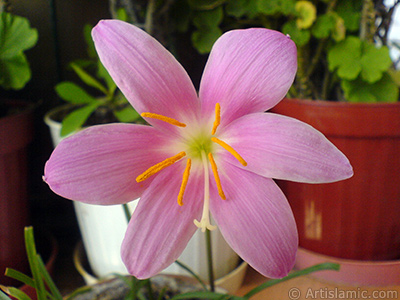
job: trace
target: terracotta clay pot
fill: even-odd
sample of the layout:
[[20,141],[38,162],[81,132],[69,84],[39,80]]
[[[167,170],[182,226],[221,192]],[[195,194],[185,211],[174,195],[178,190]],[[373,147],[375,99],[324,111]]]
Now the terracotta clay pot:
[[27,263],[24,241],[24,227],[29,225],[28,206],[28,176],[27,163],[28,146],[33,138],[33,111],[27,107],[26,103],[18,101],[12,101],[2,100],[5,104],[20,112],[7,115],[0,119],[0,229],[0,283],[8,285],[16,282],[3,275],[6,267],[14,268],[24,272],[28,271],[28,261]]
[[348,180],[327,184],[305,184],[282,181],[278,182],[288,199],[294,212],[299,232],[300,246],[319,253],[340,258],[364,260],[390,260],[400,258],[400,103],[364,104],[289,99],[285,99],[271,111],[293,117],[311,125],[320,131],[348,157],[354,169],[354,176]]

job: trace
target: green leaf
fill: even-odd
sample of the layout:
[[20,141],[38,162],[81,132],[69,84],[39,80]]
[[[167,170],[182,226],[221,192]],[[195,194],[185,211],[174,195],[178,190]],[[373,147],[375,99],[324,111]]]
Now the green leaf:
[[83,82],[87,84],[87,85],[97,89],[102,92],[106,95],[108,95],[108,90],[97,80],[83,69],[75,63],[71,63],[70,65],[75,72],[80,78]]
[[284,34],[288,34],[292,40],[296,43],[296,45],[300,47],[303,46],[308,43],[309,40],[311,35],[310,30],[306,29],[299,29],[296,24],[296,20],[292,20],[284,24],[282,30]]
[[362,69],[361,60],[361,41],[358,37],[350,36],[345,40],[338,43],[331,48],[328,52],[328,62],[329,70],[332,71],[337,70],[337,74],[340,78],[350,80],[354,80],[360,73]]
[[279,14],[286,15],[295,14],[295,7],[296,1],[294,0],[256,0],[257,2],[258,11],[264,14],[268,15],[272,15]]
[[223,16],[223,12],[222,7],[218,7],[215,9],[206,11],[202,11],[196,12],[193,19],[193,23],[198,29],[192,33],[192,42],[193,46],[197,49],[199,53],[204,54],[209,53],[213,45],[218,38],[222,35],[222,30],[217,26],[222,22]]
[[46,289],[41,275],[39,263],[37,257],[38,257],[35,244],[33,231],[33,227],[26,227],[24,233],[26,250],[31,271],[33,279],[35,283],[35,287],[37,298],[39,300],[46,300]]
[[[19,300],[31,300],[31,299],[27,294],[20,290],[16,288],[12,287],[3,287],[4,291],[9,295]],[[0,299],[10,299],[6,296],[3,297],[6,297],[8,298],[2,298],[4,294],[1,291],[0,294]]]
[[86,24],[84,25],[83,34],[87,47],[87,52],[89,57],[92,58],[97,58],[97,53],[95,49],[94,43],[91,34],[91,32],[93,28],[93,26],[89,24]]
[[98,101],[85,106],[74,111],[67,115],[62,122],[61,136],[63,137],[74,132],[82,127],[85,122],[101,103],[102,102]]
[[102,78],[105,82],[107,86],[108,90],[108,94],[110,95],[114,94],[115,91],[117,87],[114,81],[106,69],[103,65],[99,59],[97,62],[98,71],[97,73],[99,78]]
[[312,35],[319,39],[325,38],[328,38],[335,27],[335,19],[333,15],[334,14],[325,14],[318,16],[318,17],[312,29]]
[[23,17],[13,15],[2,11],[0,14],[0,85],[6,89],[22,89],[31,78],[31,72],[29,64],[24,53],[24,51],[29,49],[37,43],[38,35],[37,30],[30,27],[29,21]]
[[344,24],[347,30],[350,31],[354,32],[358,31],[360,23],[362,6],[362,1],[356,0],[340,0],[336,8],[336,11],[340,17],[344,20]]
[[192,14],[193,11],[190,6],[186,0],[175,0],[171,7],[171,20],[173,20],[173,23],[172,23],[178,32],[187,32],[189,29],[190,24],[191,26]]
[[66,81],[60,83],[56,85],[55,89],[58,95],[64,100],[70,103],[75,104],[86,104],[97,101],[96,100],[96,98],[95,98],[90,95],[84,90],[73,82]]
[[232,16],[238,18],[242,17],[246,15],[253,14],[257,9],[256,2],[251,0],[228,0],[225,9],[227,15]]
[[24,51],[33,47],[37,43],[38,37],[38,33],[36,29],[30,27],[29,21],[25,18],[20,16],[16,16],[6,12],[0,12],[0,58],[1,60],[19,55]]
[[332,34],[332,38],[337,42],[339,42],[345,39],[346,35],[346,28],[344,22],[344,20],[339,16],[335,14],[335,23],[334,28]]
[[0,290],[0,300],[11,300],[11,298],[6,295]]
[[373,83],[381,79],[382,75],[386,71],[391,67],[392,63],[389,52],[389,49],[385,46],[378,48],[373,44],[369,43],[364,43],[363,54],[361,60],[362,69],[361,74],[363,79],[369,83]]
[[297,17],[296,22],[297,27],[301,29],[306,29],[311,27],[315,20],[317,16],[317,13],[316,8],[313,3],[309,1],[301,0],[302,1],[297,1],[295,7]]
[[189,5],[194,9],[197,10],[210,10],[215,8],[223,4],[226,0],[188,0]]
[[5,274],[8,277],[12,278],[21,282],[29,286],[34,287],[35,285],[35,284],[34,280],[30,277],[18,271],[13,269],[7,268]]
[[43,277],[45,282],[51,293],[52,297],[52,299],[57,300],[63,300],[63,298],[60,292],[56,286],[50,275],[47,270],[44,263],[39,255],[38,256],[38,261],[40,272]]
[[196,27],[200,29],[205,28],[212,28],[217,26],[222,22],[223,16],[223,11],[222,7],[218,7],[218,8],[212,10],[202,11],[196,12],[193,18],[193,23]]
[[192,33],[192,41],[193,45],[197,50],[200,54],[205,54],[210,52],[213,45],[218,38],[222,35],[222,31],[217,27],[211,27],[213,28],[208,28],[200,29]]
[[142,119],[140,115],[132,106],[128,105],[123,109],[119,110],[113,110],[113,112],[115,116],[120,122],[127,123],[134,122],[137,120]]
[[22,89],[31,78],[31,72],[30,67],[25,55],[22,53],[11,57],[0,59],[0,84],[3,88],[8,89],[13,89],[17,90]]
[[127,13],[125,9],[126,8],[118,8],[117,11],[117,19],[125,22],[129,22],[129,18]]
[[399,87],[400,87],[400,70],[395,69],[391,68],[388,71],[388,76],[389,74],[395,84]]
[[249,298],[265,289],[282,282],[287,281],[294,278],[310,274],[317,271],[326,270],[334,270],[338,271],[340,269],[340,265],[339,264],[331,263],[324,263],[316,265],[315,265],[305,269],[296,271],[291,273],[287,276],[283,278],[279,279],[273,279],[269,280],[253,289],[247,293],[244,297],[245,298]]
[[398,101],[399,97],[399,90],[397,86],[388,73],[384,73],[380,80],[372,84],[367,83],[360,78],[355,79],[357,80],[350,81],[344,80],[341,84],[343,91],[344,91],[346,100],[350,102],[364,102],[368,103],[383,102],[394,102]]

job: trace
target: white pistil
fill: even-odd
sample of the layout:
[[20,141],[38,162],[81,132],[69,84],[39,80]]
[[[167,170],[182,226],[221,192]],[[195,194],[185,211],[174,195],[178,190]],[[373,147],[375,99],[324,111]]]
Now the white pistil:
[[202,217],[200,222],[195,219],[193,223],[205,233],[206,229],[210,230],[215,230],[217,226],[211,225],[210,221],[209,212],[210,195],[209,188],[209,172],[207,159],[206,154],[203,150],[201,153],[202,161],[204,169],[204,197],[203,208]]

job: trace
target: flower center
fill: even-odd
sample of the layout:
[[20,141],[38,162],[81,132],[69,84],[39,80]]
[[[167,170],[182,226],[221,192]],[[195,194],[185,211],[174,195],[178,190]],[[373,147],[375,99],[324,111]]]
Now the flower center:
[[[187,151],[182,151],[149,168],[136,178],[137,183],[143,181],[162,170],[187,156],[186,165],[182,178],[182,182],[180,188],[177,199],[178,205],[183,206],[183,198],[189,178],[192,164],[192,158],[197,158],[201,160],[204,173],[204,196],[202,217],[200,221],[194,219],[194,224],[204,232],[206,229],[211,230],[217,228],[210,223],[209,208],[210,201],[209,180],[209,163],[211,168],[218,191],[219,196],[224,200],[226,199],[220,179],[217,166],[212,153],[214,144],[219,145],[235,157],[243,166],[247,165],[246,161],[229,145],[225,142],[219,139],[214,136],[220,123],[221,108],[219,103],[216,103],[215,110],[215,120],[211,131],[211,135],[207,134],[201,134],[191,139]],[[179,127],[186,127],[186,124],[182,123],[177,120],[161,115],[148,112],[140,114],[144,117],[160,120]]]

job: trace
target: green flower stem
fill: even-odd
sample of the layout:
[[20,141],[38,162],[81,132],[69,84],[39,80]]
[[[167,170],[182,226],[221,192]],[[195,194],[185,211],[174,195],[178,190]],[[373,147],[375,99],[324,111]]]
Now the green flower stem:
[[131,218],[131,213],[127,204],[125,203],[126,204],[122,204],[122,205],[124,212],[127,222],[128,224]]
[[208,270],[208,274],[210,289],[211,292],[215,292],[214,273],[213,268],[212,249],[211,234],[210,230],[206,229],[205,236],[206,240],[207,258]]
[[176,260],[175,263],[180,267],[185,270],[193,276],[200,284],[205,291],[209,291],[208,290],[205,284],[201,278],[192,270],[189,267],[178,260]]

